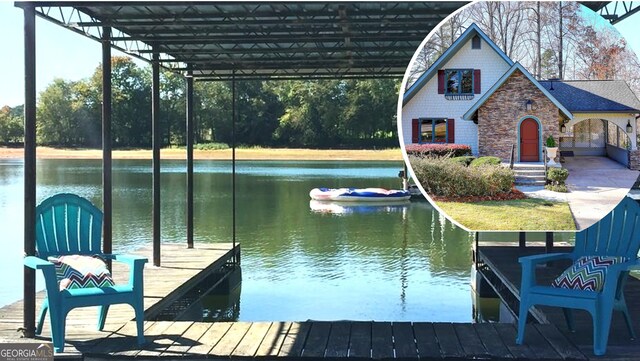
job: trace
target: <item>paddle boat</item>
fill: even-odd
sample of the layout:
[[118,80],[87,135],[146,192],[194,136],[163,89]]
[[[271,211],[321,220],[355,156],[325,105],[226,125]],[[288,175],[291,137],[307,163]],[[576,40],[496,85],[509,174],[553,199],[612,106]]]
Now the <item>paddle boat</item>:
[[311,199],[321,201],[369,202],[383,202],[404,200],[408,200],[412,195],[407,191],[401,190],[389,190],[381,188],[313,188],[309,194]]

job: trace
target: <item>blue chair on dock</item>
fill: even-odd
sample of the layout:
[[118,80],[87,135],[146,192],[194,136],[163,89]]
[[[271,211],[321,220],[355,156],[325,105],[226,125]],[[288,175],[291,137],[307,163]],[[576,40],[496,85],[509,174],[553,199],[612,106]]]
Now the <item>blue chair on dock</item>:
[[[574,331],[574,323],[572,309],[582,309],[591,313],[593,324],[594,355],[603,355],[606,351],[613,310],[622,311],[631,339],[635,336],[623,291],[630,269],[639,267],[638,254],[640,246],[640,206],[632,198],[626,197],[613,210],[601,220],[585,230],[576,233],[574,250],[570,253],[553,253],[523,257],[519,258],[522,268],[518,330],[516,344],[522,344],[524,336],[528,310],[535,305],[541,305],[562,307],[569,329]],[[536,265],[560,259],[569,259],[575,263],[551,283],[551,285],[537,285],[535,275]]]
[[[37,335],[41,334],[44,321],[48,310],[50,315],[52,341],[56,352],[63,352],[65,343],[65,326],[67,313],[74,308],[92,306],[99,306],[98,323],[98,330],[103,330],[109,306],[115,304],[129,304],[134,308],[137,330],[137,339],[140,344],[144,343],[143,326],[143,269],[147,259],[143,257],[128,255],[106,254],[102,253],[102,212],[88,200],[72,194],[57,194],[45,200],[36,207],[36,246],[37,256],[27,256],[23,262],[27,267],[43,270],[47,296],[42,305],[36,330]],[[119,285],[114,284],[103,260],[112,260],[129,264],[129,284]]]

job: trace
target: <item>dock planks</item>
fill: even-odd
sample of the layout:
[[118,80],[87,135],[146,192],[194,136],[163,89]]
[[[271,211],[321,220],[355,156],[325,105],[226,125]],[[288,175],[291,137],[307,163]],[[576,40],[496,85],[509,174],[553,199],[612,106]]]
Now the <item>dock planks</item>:
[[[191,360],[218,358],[246,360],[256,358],[290,360],[348,359],[405,360],[520,360],[524,358],[532,360],[588,360],[585,356],[568,341],[551,325],[539,325],[530,329],[536,336],[526,345],[515,345],[515,326],[508,324],[434,323],[337,321],[281,322],[221,322],[212,324],[210,328],[203,327],[202,323],[186,322],[155,321],[148,328],[146,337],[154,342],[140,350],[130,343],[129,349],[105,353],[100,347],[90,346],[80,348],[86,359],[131,358],[139,357],[172,359],[178,357],[187,357]],[[114,334],[102,342],[119,337]],[[184,331],[180,336],[175,330]],[[161,330],[169,330],[170,336]],[[554,342],[556,347],[551,347],[550,342]]]

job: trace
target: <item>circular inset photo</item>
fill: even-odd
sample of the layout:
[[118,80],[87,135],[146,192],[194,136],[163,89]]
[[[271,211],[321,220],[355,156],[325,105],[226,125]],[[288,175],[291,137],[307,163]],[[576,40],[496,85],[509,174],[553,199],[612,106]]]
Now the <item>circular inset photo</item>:
[[585,229],[603,218],[625,197],[638,178],[640,166],[640,151],[637,145],[640,108],[640,82],[637,77],[638,58],[615,28],[599,15],[577,3],[559,2],[475,2],[451,15],[429,34],[414,56],[403,81],[399,99],[398,131],[405,158],[417,186],[441,212],[468,230],[522,230],[571,231]]

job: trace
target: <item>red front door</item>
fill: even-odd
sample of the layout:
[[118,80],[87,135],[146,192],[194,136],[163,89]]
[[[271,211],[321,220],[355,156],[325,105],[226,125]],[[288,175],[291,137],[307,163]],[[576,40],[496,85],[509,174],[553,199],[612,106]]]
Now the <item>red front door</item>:
[[528,118],[521,122],[520,129],[520,162],[536,162],[540,161],[539,156],[539,125],[534,119]]

